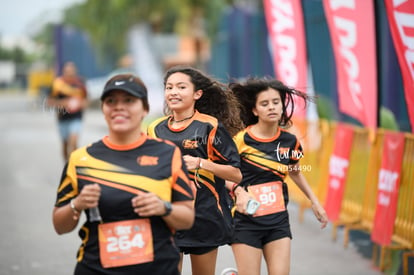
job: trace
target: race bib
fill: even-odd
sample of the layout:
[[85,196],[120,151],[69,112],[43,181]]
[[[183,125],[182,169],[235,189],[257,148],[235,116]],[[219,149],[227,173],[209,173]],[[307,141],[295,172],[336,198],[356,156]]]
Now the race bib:
[[277,181],[275,182],[270,182],[256,185],[252,185],[248,186],[248,191],[255,199],[261,203],[260,207],[253,216],[255,217],[267,215],[285,211],[286,209],[284,201],[282,181]]
[[130,265],[140,264],[153,261],[154,260],[153,241],[150,220],[148,219],[137,219],[135,220],[131,220],[101,224],[98,226],[99,246],[101,263],[104,268],[116,267]]

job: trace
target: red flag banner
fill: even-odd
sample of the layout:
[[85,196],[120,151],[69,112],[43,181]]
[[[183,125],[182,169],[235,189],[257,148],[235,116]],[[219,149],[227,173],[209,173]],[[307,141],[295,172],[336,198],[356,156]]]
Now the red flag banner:
[[327,195],[325,205],[325,207],[329,220],[335,222],[339,217],[345,186],[346,178],[348,170],[354,130],[351,126],[344,124],[338,124],[336,128],[335,137],[334,151],[330,158],[329,165],[329,174]]
[[377,77],[376,48],[374,11],[373,0],[367,0],[361,1],[353,0],[323,0],[323,5],[330,33],[336,64],[337,77],[339,100],[339,108],[341,112],[345,113],[361,122],[365,127],[376,128],[377,124]]
[[[273,63],[275,73],[278,79],[287,85],[305,92],[307,80],[307,60],[305,34],[303,19],[303,12],[300,0],[263,0],[265,17],[271,41],[271,51],[273,54]],[[295,97],[295,109],[294,113],[295,117],[303,119],[307,116],[304,102]]]
[[404,146],[404,134],[397,132],[386,132],[384,136],[384,143],[381,167],[379,173],[379,177],[377,198],[377,202],[374,220],[374,224],[371,236],[372,241],[381,245],[387,245],[391,244],[391,239],[393,232],[394,224],[397,210],[398,194],[402,163]]
[[404,87],[406,103],[412,131],[414,134],[414,0],[401,0],[397,1],[389,0],[385,0],[387,15],[391,32],[391,33],[401,69]]

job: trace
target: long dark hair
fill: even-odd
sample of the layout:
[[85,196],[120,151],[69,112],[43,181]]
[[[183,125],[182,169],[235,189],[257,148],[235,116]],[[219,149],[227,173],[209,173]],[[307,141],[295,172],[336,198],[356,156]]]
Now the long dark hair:
[[[174,66],[167,70],[164,77],[164,87],[169,76],[175,73],[182,73],[188,75],[195,88],[195,91],[199,90],[203,91],[202,97],[195,102],[195,109],[201,113],[207,114],[215,117],[223,124],[232,137],[239,131],[244,128],[244,126],[240,118],[240,108],[238,100],[230,89],[224,84],[205,74],[199,70],[189,66],[178,65],[180,66]],[[170,114],[171,112],[166,105],[165,107],[164,114]]]
[[233,82],[229,84],[229,88],[233,91],[241,106],[241,119],[246,126],[252,125],[258,123],[258,117],[254,115],[252,110],[256,105],[256,101],[259,93],[271,88],[278,91],[280,94],[282,105],[282,115],[278,125],[287,128],[291,126],[292,122],[291,120],[295,106],[294,101],[294,96],[298,96],[304,100],[306,106],[307,101],[313,101],[315,97],[311,97],[307,94],[293,88],[289,87],[280,81],[276,79],[269,77],[257,78],[259,77],[248,77],[244,82]]

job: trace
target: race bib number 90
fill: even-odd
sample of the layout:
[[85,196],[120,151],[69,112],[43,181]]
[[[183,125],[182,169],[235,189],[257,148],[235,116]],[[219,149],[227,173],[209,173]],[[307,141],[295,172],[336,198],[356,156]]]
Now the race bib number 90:
[[258,216],[262,216],[272,214],[286,210],[283,193],[283,187],[281,181],[277,181],[275,182],[270,182],[256,185],[252,185],[248,186],[248,191],[254,196],[255,200],[259,201],[261,205],[254,215],[254,217]]
[[129,220],[125,221],[101,224],[98,226],[99,238],[100,259],[102,264],[105,268],[139,264],[153,261],[154,257],[153,246],[153,241],[151,227],[149,219],[138,219],[134,220]]

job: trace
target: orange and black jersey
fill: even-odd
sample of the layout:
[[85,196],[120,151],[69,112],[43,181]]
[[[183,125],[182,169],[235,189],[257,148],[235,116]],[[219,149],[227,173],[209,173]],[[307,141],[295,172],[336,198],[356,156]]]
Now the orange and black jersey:
[[[66,77],[62,76],[55,79],[52,86],[52,91],[50,96],[53,98],[62,99],[73,97],[75,97],[83,99],[87,97],[87,93],[85,84],[82,78],[78,77]],[[65,110],[59,110],[57,113],[59,120],[65,120],[77,118],[81,118],[83,114],[82,110],[72,113],[70,113]]]
[[[274,182],[281,182],[284,206],[286,207],[288,203],[288,188],[284,180],[289,171],[289,165],[296,164],[303,155],[302,148],[296,136],[280,128],[274,137],[267,139],[263,139],[255,136],[251,131],[251,126],[239,132],[234,138],[237,147],[241,158],[241,170],[243,177],[240,185],[247,189],[250,186]],[[247,216],[236,212],[234,218],[238,228],[241,226],[247,229],[252,229],[252,225],[260,225],[260,228],[265,229],[273,226],[283,219],[287,216],[287,211],[282,211],[277,213],[258,217]]]
[[[99,208],[103,223],[137,219],[141,218],[133,210],[131,202],[132,198],[144,192],[151,192],[156,194],[165,201],[184,201],[193,200],[193,195],[187,171],[182,159],[181,153],[178,147],[168,142],[149,138],[143,134],[135,143],[127,146],[117,146],[111,143],[107,137],[86,147],[81,148],[72,153],[68,163],[64,169],[58,191],[55,206],[59,207],[68,204],[72,198],[76,197],[86,184],[98,183],[101,188],[101,196],[99,200]],[[154,268],[159,260],[178,257],[178,252],[172,240],[173,233],[161,217],[155,216],[149,218],[152,230],[154,254],[154,262],[150,264],[133,265],[122,267],[122,270],[130,272],[125,274],[154,274]],[[120,273],[106,273],[102,267],[99,260],[98,234],[97,230],[98,222],[89,222],[89,211],[85,210],[87,219],[79,232],[82,244],[78,252],[78,262],[88,266],[100,274],[122,274]]]
[[[225,187],[223,179],[217,177],[209,171],[202,169],[198,169],[198,173],[194,170],[189,171],[190,178],[196,183],[197,192],[195,202],[196,217],[194,225],[192,229],[185,231],[177,232],[176,240],[178,246],[187,247],[200,247],[222,245],[228,243],[232,227],[231,211],[231,201],[228,193]],[[174,129],[170,127],[171,120],[171,116],[161,118],[153,122],[148,128],[148,133],[150,136],[157,137],[171,141],[181,148],[182,154],[207,159],[216,163],[240,167],[240,158],[236,147],[232,138],[222,124],[218,122],[216,118],[196,111],[195,114],[186,126],[180,129]]]

